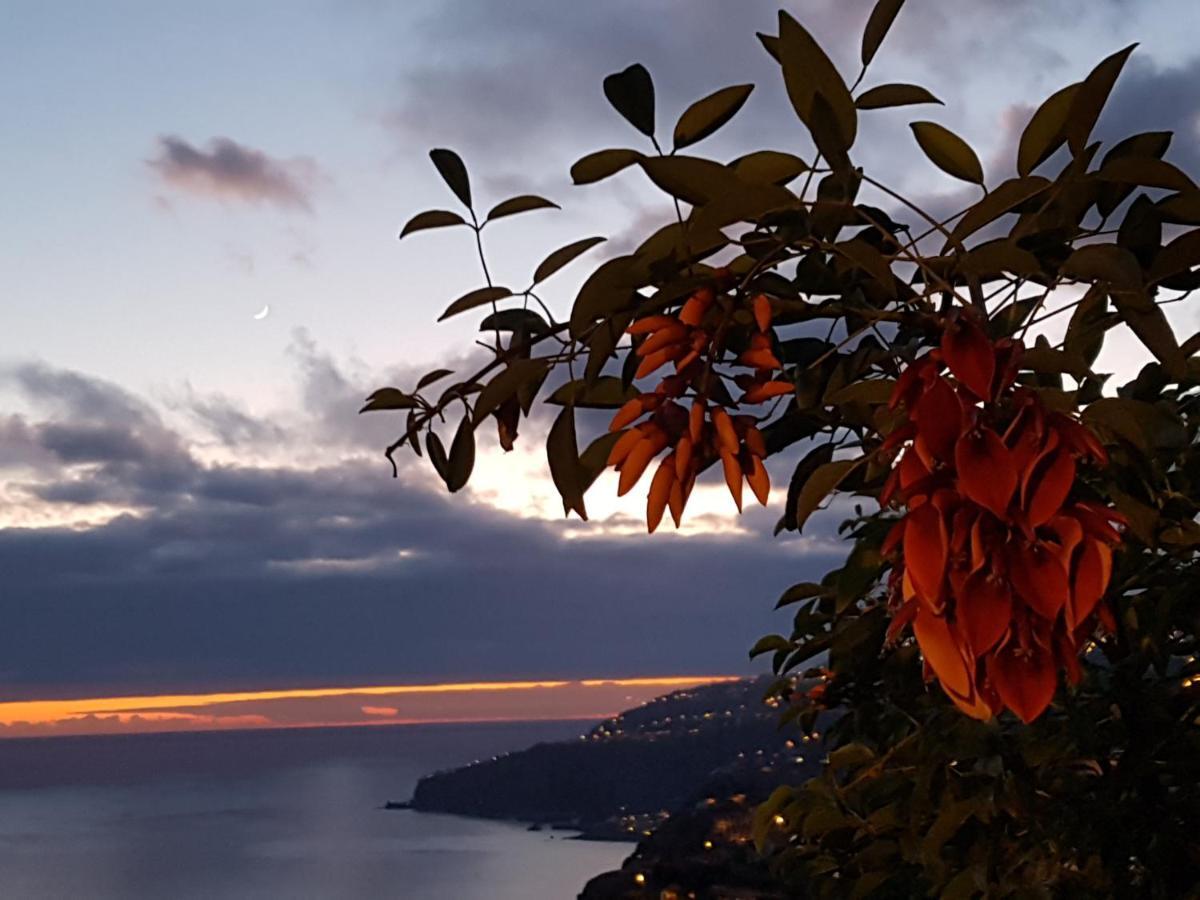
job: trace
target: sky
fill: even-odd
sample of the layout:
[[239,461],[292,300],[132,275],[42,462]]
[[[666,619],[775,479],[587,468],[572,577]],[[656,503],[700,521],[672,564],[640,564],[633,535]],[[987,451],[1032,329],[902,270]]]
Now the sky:
[[[481,207],[532,190],[564,207],[514,218],[486,233],[497,282],[518,284],[550,249],[591,234],[611,239],[548,283],[547,297],[561,316],[590,267],[665,220],[667,209],[632,171],[599,186],[571,187],[568,166],[591,149],[638,144],[599,91],[602,77],[639,60],[655,75],[662,132],[691,100],[731,83],[758,84],[746,108],[725,131],[695,149],[723,160],[760,147],[806,152],[808,145],[754,32],[774,30],[776,3],[705,0],[330,2],[95,3],[0,0],[0,205],[0,702],[483,681],[563,680],[754,673],[745,651],[760,634],[788,627],[772,602],[787,585],[816,577],[839,561],[838,508],[818,517],[804,535],[770,536],[781,498],[738,519],[717,485],[703,491],[686,531],[643,536],[637,493],[619,503],[607,475],[589,494],[592,523],[566,522],[543,469],[544,416],[530,422],[514,454],[484,449],[471,488],[453,498],[410,456],[394,481],[381,454],[397,423],[355,414],[365,395],[382,384],[410,385],[428,367],[465,368],[473,354],[471,318],[435,324],[447,302],[482,283],[465,234],[452,229],[395,240],[402,222],[419,210],[454,206],[425,154],[433,146],[453,146],[466,160]],[[1102,137],[1165,127],[1178,133],[1168,159],[1200,171],[1200,55],[1194,48],[1200,11],[1191,0],[977,0],[969,4],[910,0],[865,82],[919,81],[947,105],[873,114],[863,127],[858,153],[887,182],[936,206],[953,204],[963,192],[921,160],[905,126],[909,118],[936,118],[977,147],[991,184],[1011,174],[1014,142],[1036,103],[1130,41],[1141,41],[1097,130]],[[868,0],[814,0],[787,5],[852,77]],[[1136,366],[1132,344],[1116,342],[1109,369]]]

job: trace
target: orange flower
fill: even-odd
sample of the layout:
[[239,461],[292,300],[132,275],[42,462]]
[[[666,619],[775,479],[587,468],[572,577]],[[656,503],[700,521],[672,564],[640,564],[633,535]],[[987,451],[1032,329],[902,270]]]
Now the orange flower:
[[[731,494],[740,512],[744,484],[764,506],[769,499],[770,479],[763,461],[768,451],[755,417],[724,408],[717,396],[730,403],[728,389],[713,391],[712,381],[729,377],[743,394],[733,406],[753,406],[793,394],[794,383],[777,375],[783,365],[774,352],[771,299],[762,294],[740,301],[716,292],[733,286],[733,278],[717,273],[713,287],[702,287],[685,300],[677,314],[655,314],[632,321],[626,332],[635,339],[634,354],[640,362],[633,378],[642,380],[672,362],[675,372],[661,379],[653,391],[643,391],[623,404],[615,413],[608,430],[619,434],[606,462],[619,470],[619,496],[631,490],[660,452],[670,450],[652,478],[647,503],[647,526],[653,532],[668,508],[678,528],[698,472],[719,461]],[[746,348],[732,361],[724,346],[731,328],[737,330],[738,345]],[[748,331],[731,313],[739,303],[748,309],[755,328]],[[753,371],[730,376],[714,371],[714,364],[745,366]]]
[[948,322],[940,347],[908,366],[897,380],[889,407],[906,409],[909,421],[885,440],[881,453],[899,453],[879,498],[882,506],[898,501],[906,511],[885,539],[882,552],[895,560],[890,585],[893,619],[887,638],[894,641],[910,624],[931,676],[937,680],[954,703],[967,714],[985,719],[1007,707],[1027,723],[1041,715],[1052,701],[1060,667],[1071,681],[1079,679],[1078,647],[1112,616],[1102,600],[1110,579],[1113,547],[1120,543],[1122,518],[1113,510],[1085,501],[1072,502],[1080,462],[1106,463],[1105,451],[1089,428],[1070,416],[1046,410],[1036,392],[1015,384],[1021,348],[1017,341],[991,342],[978,324],[963,312]]

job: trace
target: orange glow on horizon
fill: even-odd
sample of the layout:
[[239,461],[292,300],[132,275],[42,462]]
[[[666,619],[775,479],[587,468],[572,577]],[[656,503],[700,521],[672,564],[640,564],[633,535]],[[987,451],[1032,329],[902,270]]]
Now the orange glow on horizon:
[[[546,718],[604,718],[625,708],[666,692],[702,684],[739,680],[737,675],[560,680],[497,681],[341,687],[18,701],[0,702],[0,737],[48,734],[115,733],[146,731],[337,725],[507,721]],[[362,704],[365,698],[400,700],[386,705]],[[593,714],[593,709],[614,706],[607,713]]]

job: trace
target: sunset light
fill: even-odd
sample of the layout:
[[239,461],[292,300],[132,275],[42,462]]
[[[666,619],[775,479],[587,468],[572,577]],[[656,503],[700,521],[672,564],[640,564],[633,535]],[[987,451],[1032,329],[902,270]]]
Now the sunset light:
[[661,694],[706,683],[735,681],[737,676],[682,676],[573,680],[494,681],[345,687],[21,701],[0,703],[0,738],[56,735],[344,725],[519,721],[550,719],[601,719]]

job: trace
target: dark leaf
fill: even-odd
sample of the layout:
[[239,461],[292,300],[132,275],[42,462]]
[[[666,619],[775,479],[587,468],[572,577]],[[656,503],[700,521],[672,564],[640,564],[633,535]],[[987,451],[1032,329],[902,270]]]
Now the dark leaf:
[[426,434],[426,448],[429,459],[435,470],[445,483],[448,479],[449,473],[448,460],[444,445],[436,433],[431,430]]
[[1173,331],[1162,310],[1145,290],[1112,291],[1111,295],[1117,310],[1123,320],[1158,360],[1163,363],[1168,372],[1177,379],[1185,378],[1187,373],[1186,357],[1182,352]]
[[860,57],[864,68],[871,62],[892,25],[905,0],[877,0],[866,25],[862,39]]
[[929,103],[944,105],[941,101],[924,88],[916,85],[900,83],[890,83],[877,86],[862,93],[855,101],[856,108],[866,110]]
[[643,153],[630,149],[604,149],[584,156],[571,167],[570,173],[574,184],[585,184],[597,182],[625,169],[644,157]]
[[568,405],[559,413],[550,429],[547,441],[547,456],[551,477],[563,501],[565,515],[574,509],[581,519],[587,519],[580,479],[574,412],[574,408]]
[[417,391],[453,373],[453,371],[448,369],[437,369],[427,373],[421,377],[416,386]]
[[589,237],[571,243],[552,252],[540,263],[534,273],[533,284],[535,285],[545,280],[592,247],[606,240],[604,237]]
[[466,225],[465,220],[459,215],[451,211],[441,210],[430,210],[415,215],[404,225],[399,235],[400,239],[411,233],[423,230],[458,225]]
[[579,408],[616,409],[639,394],[635,389],[623,385],[620,378],[613,376],[601,376],[590,383],[585,379],[578,379],[566,383],[553,392],[546,402],[557,405],[572,405]]
[[486,221],[492,221],[507,216],[527,211],[550,208],[561,209],[558,205],[544,198],[534,195],[520,195],[504,201],[498,204],[488,213]]
[[697,101],[687,108],[680,117],[675,127],[673,139],[676,150],[693,144],[712,134],[730,120],[743,106],[753,89],[752,83],[728,87],[717,91]]
[[830,589],[817,583],[805,582],[794,585],[786,590],[775,605],[776,609],[811,598],[829,596]]
[[523,384],[545,378],[549,368],[547,361],[539,358],[533,359],[520,359],[512,361],[505,370],[497,375],[483,388],[475,402],[473,422],[477,425],[503,402],[516,394]]
[[454,151],[447,149],[435,149],[430,151],[429,156],[444,180],[458,198],[468,208],[472,207],[471,189],[466,168],[461,158]]
[[550,331],[550,326],[540,314],[532,310],[526,309],[506,309],[490,314],[480,323],[479,330],[483,332],[489,331],[512,332],[523,332],[530,337],[537,337]]
[[1023,131],[1019,143],[1017,161],[1017,170],[1020,176],[1027,176],[1066,141],[1065,127],[1074,99],[1080,88],[1080,83],[1076,83],[1059,90],[1048,98],[1035,112]]
[[635,63],[619,73],[608,75],[603,82],[603,90],[606,97],[615,109],[640,132],[649,137],[653,136],[655,129],[655,99],[653,83],[650,75],[644,66]]
[[1160,282],[1172,276],[1189,271],[1200,264],[1200,230],[1193,230],[1180,235],[1162,248],[1156,256],[1148,274],[1149,278],[1152,282]]
[[808,31],[786,12],[781,11],[779,15],[780,31],[778,49],[788,95],[798,116],[805,125],[812,129],[814,101],[818,94],[824,97],[832,113],[838,135],[837,144],[847,150],[853,145],[857,130],[857,116],[853,99],[838,70]]
[[715,161],[691,156],[676,155],[660,157],[647,157],[640,160],[640,165],[654,184],[671,196],[693,205],[702,205],[720,196],[734,193],[745,187],[729,167]]
[[809,517],[862,460],[835,460],[819,466],[803,485],[797,497],[794,510],[788,510],[795,518],[797,530],[801,530]]
[[444,311],[437,321],[442,321],[459,313],[512,296],[511,290],[503,287],[484,287],[469,292],[456,300]]
[[782,650],[789,651],[793,648],[793,644],[783,635],[775,634],[762,637],[754,645],[749,652],[749,658],[753,659],[758,656],[771,652]]
[[[952,230],[952,237],[960,242],[1002,216],[1013,211],[1024,202],[1044,192],[1051,185],[1048,180],[1039,176],[1025,176],[1006,180],[974,204],[959,221]],[[950,246],[948,241],[944,253]]]
[[365,404],[359,411],[360,413],[370,411],[412,409],[418,405],[414,398],[394,387],[386,387],[374,391],[366,400]]
[[581,492],[586,492],[603,471],[607,468],[607,459],[613,446],[620,437],[623,432],[610,432],[604,434],[592,441],[580,456],[578,465],[579,479],[579,488]]
[[456,492],[466,485],[472,472],[475,460],[475,450],[474,431],[470,416],[464,416],[459,425],[451,445],[445,479],[448,489],[452,492]]
[[740,180],[748,183],[759,184],[784,185],[791,181],[808,170],[808,164],[795,155],[778,151],[762,150],[747,154],[732,161],[729,165]]
[[1064,350],[1073,357],[1083,360],[1086,365],[1090,366],[1098,355],[1102,346],[1105,332],[1109,326],[1107,292],[1098,288],[1091,288],[1073,312],[1064,338]]
[[982,167],[976,154],[965,141],[944,127],[932,122],[912,122],[910,126],[920,147],[935,165],[954,177],[977,184],[983,185],[983,174]]
[[1086,282],[1101,281],[1122,288],[1140,287],[1142,280],[1142,270],[1137,260],[1130,251],[1113,244],[1093,244],[1076,249],[1063,263],[1060,270],[1063,276]]
[[1093,129],[1117,79],[1127,59],[1137,44],[1132,44],[1110,56],[1097,65],[1081,84],[1071,103],[1064,128],[1064,133],[1072,153],[1078,156],[1083,152]]

